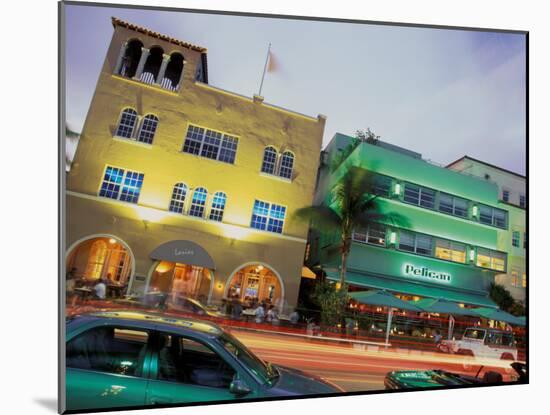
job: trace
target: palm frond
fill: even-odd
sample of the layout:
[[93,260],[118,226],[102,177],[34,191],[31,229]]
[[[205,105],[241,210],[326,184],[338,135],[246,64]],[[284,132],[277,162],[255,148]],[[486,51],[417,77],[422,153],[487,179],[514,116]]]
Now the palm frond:
[[336,211],[329,207],[321,205],[322,206],[312,206],[300,208],[295,211],[292,217],[292,219],[310,224],[319,230],[327,232],[332,232],[340,230],[342,222],[342,218],[336,213]]

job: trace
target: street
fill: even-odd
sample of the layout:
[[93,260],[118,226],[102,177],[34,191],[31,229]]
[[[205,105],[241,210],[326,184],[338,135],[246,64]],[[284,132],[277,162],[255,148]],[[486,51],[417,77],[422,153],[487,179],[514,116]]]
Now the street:
[[475,375],[483,364],[482,376],[485,370],[492,370],[501,372],[507,381],[513,371],[509,366],[509,361],[488,360],[467,361],[468,357],[403,349],[396,351],[392,349],[383,350],[376,347],[363,350],[351,344],[329,343],[323,341],[307,339],[276,334],[247,331],[232,328],[231,333],[265,361],[298,369],[323,377],[338,385],[347,391],[364,391],[384,389],[384,375],[393,370],[441,369],[464,374]]

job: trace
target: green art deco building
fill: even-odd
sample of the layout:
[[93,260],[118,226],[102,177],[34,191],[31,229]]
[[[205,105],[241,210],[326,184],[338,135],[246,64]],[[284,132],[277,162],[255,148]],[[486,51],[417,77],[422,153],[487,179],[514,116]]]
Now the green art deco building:
[[[361,141],[354,145],[354,138],[337,133],[322,153],[316,193],[316,204],[330,204],[330,189],[349,169],[365,169],[376,173],[374,192],[379,195],[379,204],[384,212],[395,212],[406,218],[407,225],[402,227],[382,223],[367,229],[355,229],[348,264],[346,280],[352,288],[368,288],[384,289],[400,295],[405,299],[430,298],[441,298],[453,301],[465,306],[480,306],[497,307],[488,296],[490,284],[495,281],[495,276],[507,272],[507,252],[500,250],[499,235],[510,227],[508,208],[500,202],[498,186],[493,182],[435,165],[423,159],[420,154],[379,141],[372,143]],[[341,262],[338,235],[324,235],[311,231],[307,265],[324,271],[329,279],[338,280]]]

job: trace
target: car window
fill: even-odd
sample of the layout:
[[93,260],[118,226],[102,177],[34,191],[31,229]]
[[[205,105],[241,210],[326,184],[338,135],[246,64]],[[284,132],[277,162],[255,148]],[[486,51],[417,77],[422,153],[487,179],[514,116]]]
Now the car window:
[[98,327],[89,330],[79,335],[67,344],[66,361],[66,367],[90,370],[132,376],[141,376],[149,335],[146,331],[122,328],[108,327]]
[[511,333],[495,332],[489,332],[488,335],[487,339],[487,343],[496,346],[512,346],[513,344],[513,336]]
[[257,357],[233,336],[226,332],[219,340],[227,351],[234,355],[242,364],[258,376],[264,382],[270,384],[275,380],[278,375],[274,369]]
[[485,330],[473,329],[467,329],[464,333],[463,338],[472,339],[482,340],[485,336]]
[[175,382],[186,384],[224,389],[228,389],[234,377],[235,373],[232,367],[228,364],[213,350],[205,344],[189,338],[169,334],[161,333],[158,337],[156,345],[158,360],[158,380]]

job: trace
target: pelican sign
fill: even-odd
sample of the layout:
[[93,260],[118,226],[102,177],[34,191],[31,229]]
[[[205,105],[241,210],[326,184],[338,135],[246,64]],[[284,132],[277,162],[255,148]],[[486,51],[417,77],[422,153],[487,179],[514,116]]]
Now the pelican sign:
[[437,281],[435,282],[450,283],[451,281],[451,275],[448,273],[437,271],[435,271],[423,266],[422,267],[418,267],[411,264],[405,264],[403,269],[405,275],[419,278],[425,278]]

